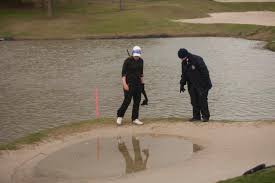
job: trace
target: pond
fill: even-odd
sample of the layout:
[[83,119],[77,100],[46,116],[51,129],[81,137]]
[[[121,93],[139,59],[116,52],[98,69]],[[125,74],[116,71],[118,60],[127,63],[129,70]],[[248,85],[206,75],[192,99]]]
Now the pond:
[[[180,47],[185,47],[193,53],[203,57],[208,67],[213,86],[209,93],[209,106],[212,120],[264,120],[275,119],[275,53],[262,48],[264,42],[232,38],[224,38],[208,37],[200,38],[194,37],[187,38],[122,39],[118,40],[69,40],[0,42],[0,143],[6,142],[32,132],[73,122],[95,118],[95,92],[98,88],[100,117],[116,117],[116,112],[123,99],[123,94],[121,82],[121,70],[123,62],[127,55],[126,49],[130,49],[137,44],[142,47],[144,63],[145,88],[149,99],[149,106],[140,107],[140,118],[149,117],[156,118],[169,117],[190,118],[192,113],[191,109],[190,98],[187,92],[182,94],[179,93],[179,83],[181,72],[181,63],[177,56],[177,52]],[[125,117],[130,118],[130,106]]]

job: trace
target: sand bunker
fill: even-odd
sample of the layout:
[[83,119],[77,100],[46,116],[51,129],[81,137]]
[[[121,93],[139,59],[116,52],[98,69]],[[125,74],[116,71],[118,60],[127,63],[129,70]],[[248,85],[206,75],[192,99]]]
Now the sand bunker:
[[192,19],[185,19],[175,20],[176,22],[193,23],[209,24],[220,23],[240,24],[249,24],[258,25],[271,26],[275,26],[275,12],[267,11],[253,11],[249,12],[232,12],[214,13],[210,13],[209,16],[211,17]]
[[[15,182],[25,183],[30,182],[40,182],[44,183],[53,182],[72,183],[87,182],[108,183],[106,182],[119,183],[129,183],[152,182],[165,183],[173,181],[175,183],[191,182],[194,183],[213,183],[219,180],[235,177],[240,175],[252,167],[261,163],[265,163],[268,165],[275,164],[275,132],[275,123],[267,122],[249,122],[217,123],[217,122],[203,123],[175,122],[171,123],[164,121],[160,123],[146,124],[143,126],[135,126],[125,125],[121,127],[110,125],[102,127],[98,127],[88,132],[78,134],[57,140],[42,143],[38,146],[25,147],[24,149],[13,151],[2,151],[0,157],[0,182],[10,183]],[[67,168],[66,163],[59,162],[58,169],[55,174],[43,171],[43,175],[35,168],[56,152],[67,149],[69,152],[73,146],[82,142],[88,146],[92,146],[86,141],[90,139],[105,138],[123,135],[144,134],[144,133],[157,134],[163,134],[180,136],[202,146],[202,150],[196,152],[182,163],[168,165],[159,169],[150,169],[150,167],[144,171],[110,179],[93,180],[81,175],[81,168],[77,169],[79,175],[69,180],[63,179],[63,169]],[[74,158],[81,160],[79,157],[89,155],[88,150],[87,153],[83,152],[80,156],[75,156]],[[150,153],[151,159],[156,154]],[[102,149],[107,147],[102,144]],[[109,169],[117,169],[110,166]],[[163,152],[168,149],[162,148]],[[58,161],[62,161],[61,157]],[[141,144],[142,148],[145,145]]]

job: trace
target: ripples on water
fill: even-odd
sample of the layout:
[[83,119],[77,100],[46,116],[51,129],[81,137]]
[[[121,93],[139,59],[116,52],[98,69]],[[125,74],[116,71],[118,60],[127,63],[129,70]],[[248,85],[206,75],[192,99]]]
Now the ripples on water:
[[[94,118],[95,114],[94,95],[95,87],[99,88],[100,115],[106,117],[115,117],[117,108],[121,105],[123,97],[121,82],[121,69],[123,62],[127,55],[126,49],[130,49],[135,45],[140,45],[143,50],[143,57],[145,61],[144,71],[145,75],[146,89],[149,99],[149,106],[140,108],[140,117],[191,117],[191,107],[188,93],[179,94],[179,85],[181,66],[180,61],[177,57],[177,52],[180,47],[184,47],[203,57],[210,71],[213,87],[209,95],[209,105],[212,119],[219,120],[244,120],[275,119],[275,77],[274,73],[275,67],[275,53],[261,48],[263,44],[262,42],[230,38],[168,38],[166,39],[110,40],[84,40],[62,41],[30,41],[0,42],[0,67],[1,71],[0,90],[0,143],[10,140],[35,131],[71,122]],[[127,112],[126,117],[130,117],[131,106]]]

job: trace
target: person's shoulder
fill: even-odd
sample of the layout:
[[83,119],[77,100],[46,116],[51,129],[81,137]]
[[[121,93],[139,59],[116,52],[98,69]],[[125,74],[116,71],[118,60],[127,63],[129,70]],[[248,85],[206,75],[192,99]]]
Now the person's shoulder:
[[203,58],[201,56],[192,54],[191,53],[191,57],[190,55],[192,61],[198,63],[198,64],[203,63],[204,63]]
[[124,62],[128,62],[132,60],[130,59],[133,59],[132,56],[127,57],[124,61]]
[[198,55],[192,54],[190,54],[190,56],[191,58],[199,60],[203,58],[202,57]]

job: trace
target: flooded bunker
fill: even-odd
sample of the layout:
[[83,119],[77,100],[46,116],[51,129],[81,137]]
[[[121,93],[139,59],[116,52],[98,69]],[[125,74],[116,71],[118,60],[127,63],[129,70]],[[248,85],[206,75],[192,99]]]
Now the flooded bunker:
[[126,136],[122,136],[107,138],[98,137],[69,146],[53,153],[40,161],[35,167],[32,177],[37,181],[54,182],[80,180],[84,180],[95,181],[122,178],[125,176],[147,171],[152,171],[173,166],[184,163],[184,161],[191,158],[192,154],[200,149],[198,145],[192,143],[191,141],[179,136],[148,134],[142,134],[144,135]]

